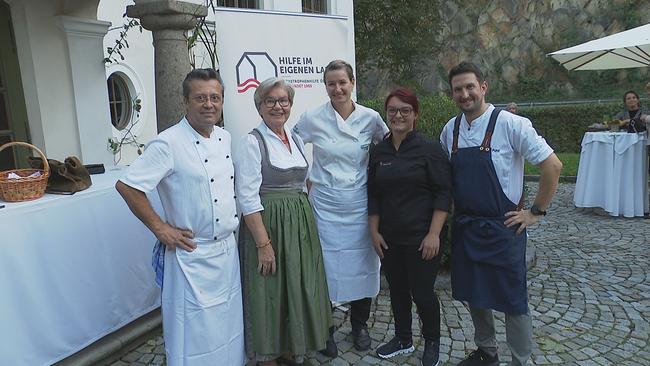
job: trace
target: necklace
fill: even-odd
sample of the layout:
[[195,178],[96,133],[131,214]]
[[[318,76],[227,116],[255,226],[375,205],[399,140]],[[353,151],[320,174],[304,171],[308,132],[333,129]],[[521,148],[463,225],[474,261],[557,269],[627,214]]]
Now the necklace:
[[286,147],[289,151],[290,153],[291,151],[291,147],[288,139],[288,135],[287,137],[286,133],[284,137],[280,136],[279,137],[282,142]]

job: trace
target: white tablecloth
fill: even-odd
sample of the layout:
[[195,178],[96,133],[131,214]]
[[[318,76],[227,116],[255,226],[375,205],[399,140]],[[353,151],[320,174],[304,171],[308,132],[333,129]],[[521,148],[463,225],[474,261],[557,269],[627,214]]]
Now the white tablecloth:
[[648,141],[646,133],[604,132],[589,132],[584,135],[583,139],[574,198],[574,202],[577,207],[600,207],[613,216],[622,215],[626,217],[643,216],[644,212],[648,212],[648,175],[647,145]]
[[151,252],[156,238],[134,217],[113,186],[121,173],[117,169],[101,175],[92,175],[93,185],[88,189],[70,196],[47,195],[35,201],[16,203],[0,202],[7,207],[0,209],[0,365],[49,365],[78,351],[93,342],[158,307],[160,302],[160,291],[155,285],[151,262]]

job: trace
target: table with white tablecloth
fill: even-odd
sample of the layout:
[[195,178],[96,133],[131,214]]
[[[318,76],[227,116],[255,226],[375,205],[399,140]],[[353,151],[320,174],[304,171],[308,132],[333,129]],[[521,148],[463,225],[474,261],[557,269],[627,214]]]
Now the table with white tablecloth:
[[88,189],[68,196],[47,194],[38,200],[16,203],[0,202],[5,207],[0,209],[0,292],[0,365],[49,365],[66,357],[160,306],[160,291],[155,285],[151,262],[151,252],[156,238],[130,211],[113,186],[121,173],[119,169],[111,168],[104,174],[92,176],[93,185]]
[[628,217],[643,216],[644,212],[648,212],[648,169],[647,146],[648,141],[646,133],[606,132],[587,132],[583,138],[574,198],[575,207],[600,207],[613,216],[621,215]]

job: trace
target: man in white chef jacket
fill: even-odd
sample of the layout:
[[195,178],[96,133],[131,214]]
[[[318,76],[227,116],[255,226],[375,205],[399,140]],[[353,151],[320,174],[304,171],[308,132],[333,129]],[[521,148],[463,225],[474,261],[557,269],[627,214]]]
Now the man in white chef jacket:
[[[189,72],[183,83],[183,93],[186,115],[175,125],[162,132],[148,144],[144,152],[128,169],[115,186],[131,210],[152,232],[158,240],[153,262],[156,267],[157,281],[162,287],[163,334],[168,365],[244,365],[245,361],[239,261],[234,234],[238,224],[234,193],[234,172],[231,155],[231,135],[223,129],[215,126],[221,114],[223,103],[223,84],[215,69],[199,69]],[[154,210],[145,194],[157,189],[164,211],[164,221]]]

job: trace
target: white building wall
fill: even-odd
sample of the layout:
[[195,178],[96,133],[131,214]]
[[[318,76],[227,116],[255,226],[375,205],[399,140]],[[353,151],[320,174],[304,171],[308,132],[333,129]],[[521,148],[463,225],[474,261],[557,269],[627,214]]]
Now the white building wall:
[[[153,50],[151,32],[144,30],[132,29],[127,37],[130,47],[122,50],[126,60],[106,65],[102,70],[100,53],[113,46],[126,19],[123,15],[127,5],[132,4],[132,0],[99,0],[95,25],[101,28],[103,20],[112,24],[102,43],[93,45],[93,41],[65,31],[62,15],[66,15],[66,1],[38,0],[0,0],[10,4],[18,50],[19,60],[32,142],[43,149],[50,158],[61,160],[70,155],[80,156],[85,163],[99,163],[112,164],[113,157],[106,147],[109,136],[119,140],[124,134],[111,126],[106,87],[106,79],[112,72],[121,72],[130,82],[130,92],[133,99],[140,98],[142,106],[141,112],[133,119],[139,121],[132,130],[140,143],[146,143],[156,135],[154,72]],[[354,29],[353,2],[349,0],[328,0],[329,14],[347,16],[349,24],[349,48],[354,48]],[[301,0],[259,0],[263,10],[301,12]],[[136,146],[124,146],[121,164],[127,164],[137,157]],[[85,9],[82,15],[89,16],[89,10]],[[79,67],[79,61],[90,63]],[[97,0],[84,0],[89,5]],[[204,0],[188,0],[202,4]],[[90,19],[76,18],[82,23]],[[104,71],[101,80],[98,75],[100,70]],[[94,48],[84,52],[84,47]],[[75,23],[74,18],[69,18],[69,22]],[[348,60],[353,66],[356,60]]]
[[[32,142],[43,149],[48,157],[61,160],[68,156],[73,155],[80,157],[84,163],[107,163],[112,159],[104,143],[98,147],[97,141],[106,142],[110,130],[102,128],[101,120],[105,119],[107,96],[99,94],[98,78],[101,68],[89,66],[94,58],[101,64],[101,52],[97,44],[94,49],[89,49],[87,39],[66,33],[61,19],[62,9],[60,2],[47,0],[9,1],[18,50],[18,54]],[[82,61],[74,70],[71,61]],[[77,72],[76,91],[72,71]],[[84,126],[80,133],[79,124]],[[68,18],[72,20],[80,18]]]
[[49,158],[61,159],[67,156],[80,154],[80,148],[73,102],[70,70],[67,63],[66,47],[63,34],[57,20],[54,16],[59,10],[54,2],[37,0],[24,0],[11,3],[13,21],[18,45],[18,54],[27,105],[27,112],[34,143],[42,147]]
[[[115,72],[121,72],[130,79],[132,89],[130,94],[135,95],[142,100],[142,111],[139,116],[138,124],[132,130],[137,137],[139,142],[145,143],[151,140],[157,134],[155,110],[154,65],[152,38],[151,33],[145,29],[141,34],[138,29],[131,29],[126,37],[130,47],[121,51],[126,59],[106,65],[106,77]],[[104,40],[104,53],[107,47],[113,47],[121,29],[127,20],[123,16],[127,5],[133,4],[133,0],[101,0],[98,8],[97,19],[113,23]],[[328,12],[333,15],[340,15],[348,17],[349,30],[348,47],[354,50],[354,17],[352,0],[328,0]],[[301,12],[302,8],[301,0],[260,0],[262,10]],[[121,164],[128,164],[137,157],[137,147],[127,145],[122,148]],[[200,54],[197,58],[197,67],[210,67]],[[112,136],[118,140],[123,134],[112,127]],[[193,3],[204,4],[205,0],[184,0]],[[208,20],[214,21],[214,14],[208,14]],[[355,59],[347,60],[354,66]]]
[[[115,56],[118,62],[106,63],[106,79],[114,72],[119,72],[128,80],[132,99],[140,98],[142,108],[139,116],[134,114],[131,122],[137,122],[131,131],[140,143],[146,143],[156,136],[157,132],[155,93],[153,40],[151,32],[143,29],[142,33],[137,26],[127,32],[127,40],[129,47],[121,50],[125,58],[121,60],[119,56]],[[102,0],[99,4],[96,18],[113,23],[104,39],[103,51],[106,56],[108,47],[113,47],[120,34],[127,19],[123,15],[126,11],[126,6],[133,4],[133,0]],[[120,164],[130,164],[137,156],[137,147],[132,145],[123,145]],[[119,140],[124,136],[124,131],[119,131],[113,127],[108,119],[107,124],[111,130],[112,137]]]

